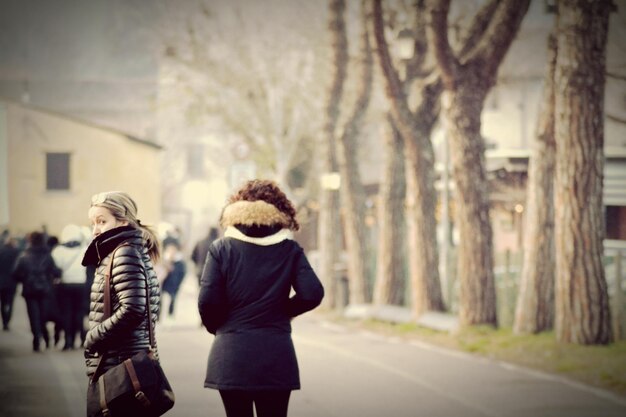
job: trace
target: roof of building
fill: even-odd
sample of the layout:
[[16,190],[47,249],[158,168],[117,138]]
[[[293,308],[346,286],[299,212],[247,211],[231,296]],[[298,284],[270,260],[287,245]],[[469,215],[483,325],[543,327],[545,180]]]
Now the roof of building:
[[100,125],[90,120],[84,120],[79,118],[74,115],[69,115],[60,113],[57,111],[26,103],[22,103],[9,99],[0,97],[0,102],[5,102],[17,106],[35,111],[59,118],[60,118],[87,126],[119,135],[124,137],[131,141],[135,142],[157,149],[163,149],[162,146],[148,139],[138,137],[107,126]]

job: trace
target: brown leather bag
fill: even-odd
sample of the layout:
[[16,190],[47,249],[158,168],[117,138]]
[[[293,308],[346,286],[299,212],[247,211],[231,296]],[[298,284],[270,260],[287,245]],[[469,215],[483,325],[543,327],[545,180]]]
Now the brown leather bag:
[[[146,285],[146,312],[148,319],[150,350],[140,352],[100,375],[106,352],[102,356],[90,381],[87,396],[87,417],[112,416],[160,416],[166,412],[174,406],[175,398],[174,393],[158,361],[153,354],[153,349],[155,345],[154,333],[151,319],[149,287],[144,267],[144,274]],[[104,320],[111,316],[111,278],[113,262],[113,257],[122,244],[115,249],[112,255],[108,270],[105,274],[104,295]]]

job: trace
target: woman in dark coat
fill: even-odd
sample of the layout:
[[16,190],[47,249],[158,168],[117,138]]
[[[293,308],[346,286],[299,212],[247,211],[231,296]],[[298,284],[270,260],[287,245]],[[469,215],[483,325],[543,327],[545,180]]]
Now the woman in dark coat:
[[[323,287],[310,265],[301,247],[292,239],[291,232],[299,228],[294,207],[273,181],[254,180],[247,183],[231,197],[223,212],[221,222],[225,230],[224,237],[214,242],[210,247],[202,276],[198,305],[203,324],[209,332],[216,336],[211,348],[204,387],[219,390],[228,417],[253,417],[253,403],[259,417],[267,416],[279,417],[287,415],[290,392],[300,388],[299,371],[291,335],[291,319],[318,306],[323,298]],[[293,288],[295,295],[289,296]]]
[[0,307],[4,332],[8,331],[10,321],[12,316],[13,306],[17,283],[12,275],[15,263],[20,251],[17,246],[16,239],[7,234],[4,241],[0,247]]
[[[158,316],[160,292],[159,283],[151,263],[159,257],[158,240],[154,233],[137,219],[137,206],[128,194],[121,192],[105,192],[93,196],[89,216],[93,229],[94,238],[87,249],[82,262],[84,266],[94,265],[96,269],[90,297],[89,326],[84,345],[88,377],[93,375],[99,362],[104,355],[102,373],[138,353],[150,349],[149,326],[154,326]],[[111,316],[104,320],[104,296],[105,274],[113,264],[110,280],[111,294]],[[150,312],[146,311],[146,297],[150,297]],[[158,358],[155,345],[154,354]]]
[[42,337],[49,348],[49,336],[46,327],[46,318],[48,307],[48,299],[52,296],[53,280],[61,276],[61,270],[57,268],[46,244],[43,232],[33,232],[28,235],[28,247],[17,258],[12,275],[15,281],[22,283],[22,294],[25,299],[33,339],[32,346],[34,351],[39,351]]

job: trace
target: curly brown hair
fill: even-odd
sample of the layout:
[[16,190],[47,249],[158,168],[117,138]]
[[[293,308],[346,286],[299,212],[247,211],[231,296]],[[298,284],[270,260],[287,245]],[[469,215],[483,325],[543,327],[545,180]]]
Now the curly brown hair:
[[274,181],[258,179],[254,179],[247,182],[236,192],[228,198],[228,205],[238,201],[256,201],[261,200],[274,206],[281,212],[288,216],[290,223],[287,228],[295,231],[299,230],[299,224],[296,218],[296,211],[292,203]]

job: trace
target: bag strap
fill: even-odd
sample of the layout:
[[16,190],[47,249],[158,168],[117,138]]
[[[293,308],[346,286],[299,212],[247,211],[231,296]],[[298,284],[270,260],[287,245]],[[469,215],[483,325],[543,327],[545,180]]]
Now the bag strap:
[[105,393],[106,393],[104,378],[102,378],[98,380],[99,386],[99,397],[100,407],[102,410],[102,415],[105,417],[109,416],[109,411]]

